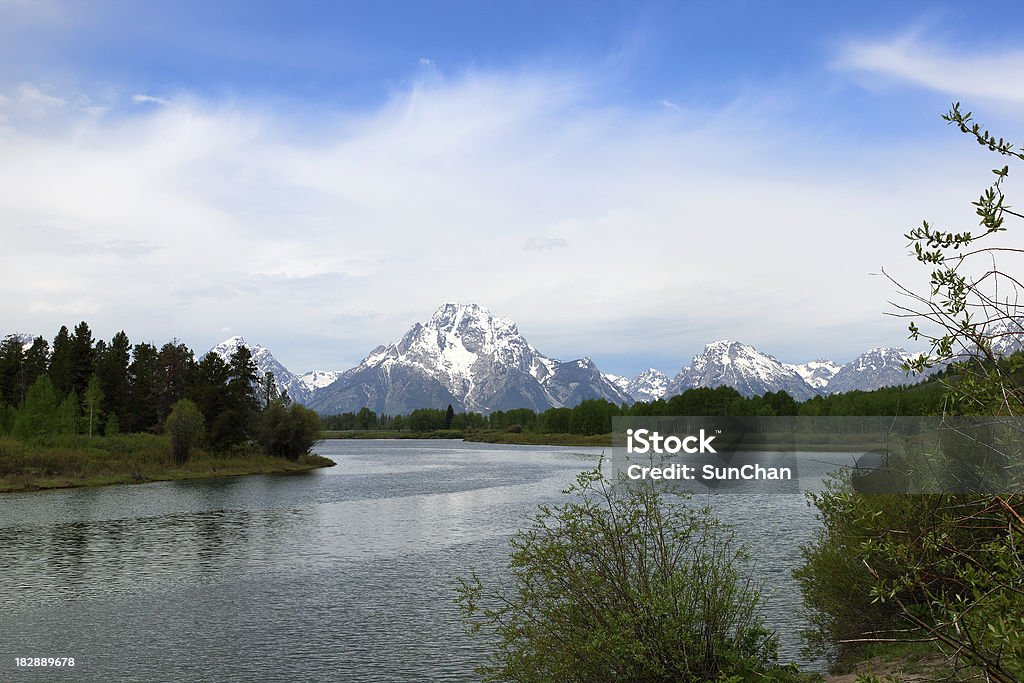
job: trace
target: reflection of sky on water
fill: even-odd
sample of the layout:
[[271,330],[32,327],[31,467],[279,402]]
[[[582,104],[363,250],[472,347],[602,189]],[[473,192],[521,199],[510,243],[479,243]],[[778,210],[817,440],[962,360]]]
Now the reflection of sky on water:
[[[553,502],[581,470],[595,465],[601,449],[485,446],[460,443],[332,441],[323,448],[339,466],[303,475],[246,477],[0,496],[0,608],[17,627],[0,632],[0,652],[31,653],[43,647],[50,656],[77,656],[83,663],[76,674],[109,679],[166,677],[219,680],[229,677],[324,680],[475,680],[472,667],[483,658],[483,644],[465,635],[452,601],[455,577],[477,570],[488,576],[504,566],[507,537],[525,523],[539,501]],[[789,576],[798,544],[809,541],[815,518],[801,496],[705,496],[723,518],[736,524],[738,538],[753,544],[754,569],[773,595],[766,617],[783,632],[783,655],[792,658],[799,646],[793,626],[800,599]]]

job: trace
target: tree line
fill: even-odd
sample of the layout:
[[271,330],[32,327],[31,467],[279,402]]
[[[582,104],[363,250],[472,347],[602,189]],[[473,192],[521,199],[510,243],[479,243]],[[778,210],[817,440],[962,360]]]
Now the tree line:
[[760,396],[744,396],[730,386],[691,388],[678,395],[649,402],[640,401],[630,405],[618,405],[602,399],[586,400],[571,408],[561,407],[538,412],[527,408],[496,411],[486,414],[431,408],[418,409],[406,416],[379,414],[369,408],[323,417],[324,428],[331,430],[389,430],[427,432],[452,429],[462,431],[495,430],[592,435],[612,432],[612,417],[697,416],[837,416],[928,415],[940,412],[946,394],[941,381],[950,371],[945,371],[914,385],[886,387],[870,391],[857,391],[814,397],[800,403],[784,391],[768,392]]
[[173,440],[189,430],[188,444],[198,443],[216,453],[257,445],[270,454],[295,459],[308,450],[320,431],[319,417],[312,411],[291,402],[286,393],[280,395],[272,374],[260,375],[248,347],[241,346],[226,360],[211,352],[197,359],[194,351],[175,338],[159,347],[147,342],[132,344],[123,330],[107,341],[95,339],[88,324],[82,321],[71,331],[63,325],[51,343],[40,335],[30,342],[17,335],[8,335],[0,344],[0,434],[27,439],[69,434],[110,436],[123,432],[169,433]]

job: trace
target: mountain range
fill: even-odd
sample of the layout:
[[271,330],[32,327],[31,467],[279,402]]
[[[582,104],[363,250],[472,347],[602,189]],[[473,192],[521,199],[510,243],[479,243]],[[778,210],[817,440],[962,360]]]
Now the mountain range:
[[249,349],[258,370],[258,375],[262,377],[268,372],[273,374],[279,392],[286,392],[293,401],[305,405],[311,401],[316,391],[325,387],[338,378],[339,372],[314,370],[301,375],[294,374],[279,362],[267,348],[259,344],[248,343],[242,336],[233,336],[214,346],[209,352],[219,354],[226,362],[237,348],[244,345]]
[[[514,321],[496,316],[481,305],[447,303],[439,308],[428,321],[414,324],[401,339],[374,349],[357,366],[343,372],[315,370],[298,376],[285,369],[263,345],[248,345],[261,374],[270,371],[292,399],[325,414],[359,411],[363,406],[385,414],[405,414],[417,408],[453,405],[456,409],[483,412],[521,408],[542,411],[552,407],[571,407],[586,399],[605,399],[619,404],[667,398],[694,387],[730,386],[748,396],[784,390],[799,401],[818,395],[916,382],[901,367],[910,354],[901,348],[882,347],[869,350],[845,365],[824,359],[789,365],[742,342],[723,340],[710,343],[672,377],[652,367],[631,378],[602,372],[590,358],[562,361],[542,354],[521,335]],[[245,340],[234,336],[211,349],[225,357]]]
[[[379,413],[404,414],[421,407],[444,407],[483,412],[521,408],[542,411],[552,407],[571,407],[586,399],[604,399],[618,404],[667,398],[695,387],[731,386],[747,397],[784,390],[799,401],[821,395],[912,383],[919,379],[906,374],[901,365],[912,355],[902,348],[884,347],[872,348],[846,364],[822,359],[791,365],[740,341],[719,340],[708,344],[672,377],[652,367],[632,377],[603,373],[589,357],[563,361],[542,354],[522,336],[513,320],[497,317],[481,305],[446,303],[425,322],[414,324],[400,340],[375,348],[355,367],[348,370],[313,370],[298,376],[279,362],[268,348],[235,335],[209,350],[227,359],[242,344],[249,348],[261,376],[272,372],[279,389],[293,400],[325,414],[357,411],[366,406]],[[985,331],[997,356],[1024,350],[1024,321],[1009,318],[989,325]],[[32,335],[16,335],[25,347],[32,345]]]
[[366,406],[380,413],[402,414],[418,408],[453,405],[456,409],[483,412],[521,408],[543,411],[551,407],[572,406],[588,398],[603,398],[617,403],[630,402],[629,397],[603,375],[589,358],[563,361],[547,357],[532,346],[519,332],[513,321],[492,315],[485,307],[474,304],[463,305],[450,303],[439,308],[427,322],[415,324],[400,340],[375,349],[356,367],[341,373],[333,383],[317,391],[308,406],[322,413],[354,411]]

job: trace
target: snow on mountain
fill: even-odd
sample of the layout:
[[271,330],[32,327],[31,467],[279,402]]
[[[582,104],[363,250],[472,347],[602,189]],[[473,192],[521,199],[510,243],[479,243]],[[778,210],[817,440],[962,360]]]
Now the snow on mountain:
[[633,402],[628,395],[606,379],[591,359],[584,358],[573,361],[561,362],[554,361],[555,365],[551,374],[541,382],[552,401],[552,407],[567,406],[574,406],[585,400],[592,399],[602,399],[618,404]]
[[921,380],[920,376],[908,374],[902,367],[903,363],[914,355],[901,348],[895,347],[877,347],[862,354],[849,363],[842,366],[826,384],[825,393],[841,393],[855,390],[868,391],[882,387],[916,383]]
[[333,384],[318,391],[310,406],[322,413],[354,411],[366,406],[380,413],[401,414],[423,407],[444,407],[450,403],[459,409],[484,412],[524,407],[540,411],[555,406],[570,406],[588,398],[605,398],[617,403],[629,401],[628,397],[604,377],[589,358],[564,362],[544,356],[521,335],[513,321],[495,316],[487,309],[476,304],[448,303],[437,309],[429,321],[414,324],[401,340],[375,349],[356,367],[342,373]]
[[273,374],[279,391],[284,392],[296,403],[305,404],[309,402],[312,397],[312,392],[301,379],[282,365],[267,348],[259,344],[247,343],[242,336],[233,336],[223,341],[212,348],[209,353],[216,353],[227,362],[235,351],[241,346],[246,346],[249,350],[257,368],[257,374],[260,378],[268,372]]
[[797,372],[809,386],[816,390],[825,390],[831,380],[843,366],[830,360],[819,359],[798,365],[789,364],[788,366]]
[[1024,320],[1017,318],[998,321],[987,327],[986,336],[991,339],[993,352],[998,356],[1008,355],[1024,349]]
[[798,401],[806,400],[817,393],[793,367],[784,364],[774,357],[763,353],[751,346],[738,342],[722,340],[707,344],[701,353],[694,357],[690,366],[682,368],[669,384],[666,395],[672,396],[691,388],[704,387],[731,386],[745,396],[762,395],[767,392],[785,391]]
[[342,373],[337,371],[313,370],[298,376],[298,379],[307,390],[311,393],[318,389],[321,389],[333,383]]
[[666,374],[654,368],[649,368],[626,382],[625,391],[634,401],[652,402],[665,396],[670,380]]
[[602,373],[605,379],[622,391],[628,393],[627,388],[630,382],[630,377],[622,376],[610,373]]
[[2,337],[5,340],[11,337],[16,338],[21,345],[23,351],[27,351],[32,345],[36,337],[33,335],[22,333],[11,333]]

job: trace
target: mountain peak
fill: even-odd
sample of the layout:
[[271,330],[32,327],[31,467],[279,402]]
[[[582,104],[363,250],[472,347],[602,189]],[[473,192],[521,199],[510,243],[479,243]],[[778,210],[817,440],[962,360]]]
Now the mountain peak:
[[371,352],[358,367],[343,373],[333,387],[316,400],[314,408],[324,411],[356,410],[365,405],[381,412],[400,413],[427,406],[451,403],[461,409],[485,412],[523,407],[539,410],[575,404],[588,398],[606,398],[617,403],[628,400],[627,396],[603,377],[589,358],[565,362],[543,356],[523,337],[512,320],[495,316],[486,307],[473,303],[448,302],[439,307],[427,322],[413,324],[400,340]]
[[793,367],[784,364],[774,357],[741,342],[729,340],[719,340],[707,344],[701,353],[694,357],[690,366],[682,369],[672,381],[668,388],[668,394],[680,393],[690,388],[703,387],[730,386],[746,396],[761,395],[769,391],[784,390],[798,400],[805,400],[815,394],[814,390]]
[[219,355],[226,363],[238,348],[245,346],[250,352],[257,369],[258,376],[262,377],[268,372],[273,375],[279,391],[286,392],[291,399],[298,403],[305,403],[311,398],[311,389],[295,375],[281,364],[266,347],[259,344],[249,343],[240,335],[235,335],[214,346],[209,352]]
[[458,333],[468,330],[481,331],[494,330],[501,334],[510,335],[518,335],[518,330],[514,322],[508,319],[494,316],[488,308],[475,303],[459,303],[449,302],[438,308],[433,314],[425,327],[451,333]]
[[241,346],[246,346],[254,355],[261,347],[257,344],[248,344],[241,335],[236,335],[228,338],[215,345],[210,351],[214,352],[223,357],[225,361]]
[[904,348],[900,347],[878,346],[870,349],[862,355],[869,355],[873,354],[882,355],[899,355],[906,356],[910,355]]
[[670,380],[668,376],[655,368],[648,368],[631,379],[627,378],[620,378],[614,383],[635,401],[651,402],[664,397]]

